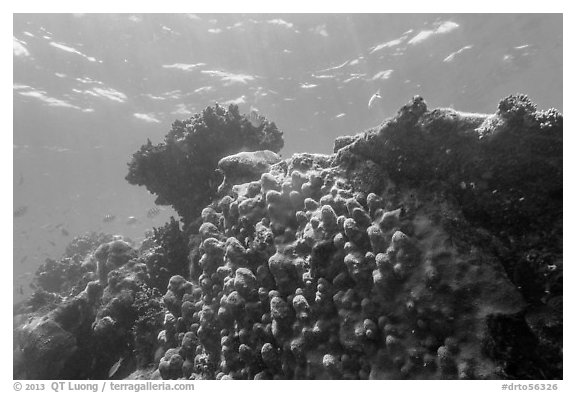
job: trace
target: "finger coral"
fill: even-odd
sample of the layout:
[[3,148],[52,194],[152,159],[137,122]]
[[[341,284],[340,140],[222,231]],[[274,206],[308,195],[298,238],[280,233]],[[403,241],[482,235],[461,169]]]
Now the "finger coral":
[[[48,315],[57,325],[39,328],[39,319],[28,323],[20,334],[37,340],[19,349],[31,364],[41,358],[33,351],[46,334],[58,338],[48,354],[64,345],[75,346],[74,328],[83,326],[109,348],[124,338],[129,325],[154,331],[150,341],[138,343],[140,358],[153,359],[156,376],[167,379],[442,379],[561,378],[562,374],[562,162],[562,115],[553,110],[539,112],[526,96],[514,95],[503,99],[494,115],[462,113],[449,109],[429,110],[422,97],[416,97],[378,127],[352,137],[338,138],[333,155],[300,153],[281,161],[273,152],[281,148],[281,134],[271,123],[254,130],[235,108],[210,108],[186,122],[176,122],[163,145],[142,147],[131,163],[129,181],[147,186],[164,203],[171,203],[185,220],[184,229],[174,221],[156,233],[153,245],[137,255],[122,242],[107,243],[94,252],[100,275],[77,303],[64,302]],[[61,317],[84,304],[92,305],[86,318]],[[226,178],[218,194],[215,170],[218,165]],[[42,375],[59,372],[42,369]],[[238,145],[247,150],[236,155]],[[245,141],[231,135],[237,131]],[[159,172],[175,174],[170,179]]]

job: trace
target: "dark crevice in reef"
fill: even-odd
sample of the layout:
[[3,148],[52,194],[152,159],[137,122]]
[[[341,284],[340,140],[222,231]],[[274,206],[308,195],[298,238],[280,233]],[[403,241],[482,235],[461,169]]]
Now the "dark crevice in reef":
[[337,138],[332,155],[299,153],[284,161],[276,153],[283,147],[282,132],[262,117],[240,115],[237,108],[210,107],[188,120],[175,122],[163,143],[143,145],[130,162],[127,181],[144,186],[158,197],[157,204],[171,204],[182,217],[156,229],[137,250],[129,241],[95,234],[76,239],[60,261],[49,260],[37,271],[35,295],[14,309],[14,378],[315,379],[562,379],[562,189],[562,115],[553,109],[539,112],[525,95],[512,95],[501,101],[494,115],[463,113],[448,109],[428,110],[423,99],[416,96],[391,119],[361,134]]

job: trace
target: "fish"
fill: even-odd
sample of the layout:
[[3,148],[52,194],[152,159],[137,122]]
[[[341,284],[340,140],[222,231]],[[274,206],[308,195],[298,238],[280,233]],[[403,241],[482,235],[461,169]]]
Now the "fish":
[[19,262],[21,264],[25,263],[28,258],[28,256],[25,256],[21,258]]
[[26,206],[21,206],[15,210],[14,213],[14,218],[16,218],[21,217],[27,213],[28,209],[28,207]]
[[149,209],[147,213],[147,218],[151,219],[159,215],[161,210],[157,207],[153,207]]
[[126,224],[129,225],[133,225],[137,223],[138,223],[138,219],[134,216],[129,216],[126,221]]
[[56,245],[56,243],[52,241],[48,241],[54,248]]
[[24,178],[22,173],[20,173],[20,175],[18,185],[20,186],[24,184]]
[[250,123],[254,128],[258,128],[262,125],[263,121],[263,117],[260,116],[257,111],[253,110],[249,113],[248,120]]
[[61,228],[61,234],[64,236],[69,236],[69,234],[68,230],[64,229],[66,228]]
[[103,219],[103,222],[106,223],[110,223],[115,220],[116,216],[114,216],[116,215],[106,214]]
[[112,365],[109,371],[108,376],[110,378],[115,375],[121,366],[124,359],[124,357],[120,357],[120,359]]
[[381,97],[380,92],[379,89],[377,92],[372,95],[369,101],[368,105],[369,109],[372,109],[374,106],[377,100],[382,99],[382,95]]

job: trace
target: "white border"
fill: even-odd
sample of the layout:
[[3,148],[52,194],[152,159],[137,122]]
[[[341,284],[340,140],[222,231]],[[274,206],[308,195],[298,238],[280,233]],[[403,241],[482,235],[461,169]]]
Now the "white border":
[[[2,3],[1,25],[4,61],[0,63],[2,67],[2,103],[5,134],[11,135],[5,139],[12,141],[12,108],[12,13],[102,12],[107,13],[168,13],[193,12],[210,13],[412,13],[564,13],[564,70],[574,70],[573,53],[574,41],[568,37],[575,37],[573,10],[568,1],[506,1],[484,0],[473,3],[469,1],[424,0],[393,1],[377,0],[330,1],[296,0],[284,1],[262,0],[242,1],[238,0],[198,1],[174,1],[166,0],[143,3],[134,1],[102,0],[91,2],[81,2],[77,0],[34,0],[30,1],[11,1]],[[296,381],[244,383],[237,381],[231,383],[197,381],[196,391],[218,390],[251,391],[276,391],[326,389],[337,392],[347,392],[353,389],[424,390],[441,390],[445,392],[465,391],[482,393],[501,391],[501,381],[369,381],[365,382],[337,381]],[[574,77],[572,72],[564,72],[564,110],[566,126],[564,145],[565,157],[564,171],[565,209],[564,213],[565,243],[565,260],[566,284],[574,280],[574,241],[570,241],[574,233],[571,229],[576,220],[572,201],[576,201],[573,183],[573,173],[576,168],[573,154],[576,131],[573,126],[573,116],[567,108],[573,108],[571,95]],[[11,315],[12,277],[12,193],[4,192],[2,198],[3,224],[1,228],[4,271],[1,278],[3,310]],[[574,313],[572,309],[575,285],[565,285],[565,328],[564,381],[557,381],[560,387],[558,391],[576,391],[574,360]],[[12,143],[1,144],[1,180],[7,185],[12,175]],[[0,385],[3,391],[13,391],[12,370],[12,357],[8,349],[2,358],[2,379]],[[2,335],[8,342],[12,341],[11,317],[7,317],[2,326]]]

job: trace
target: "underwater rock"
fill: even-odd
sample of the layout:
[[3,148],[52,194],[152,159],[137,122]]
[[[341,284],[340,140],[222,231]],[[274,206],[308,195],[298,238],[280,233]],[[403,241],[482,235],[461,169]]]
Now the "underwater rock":
[[74,335],[64,329],[57,323],[53,319],[49,318],[36,318],[24,325],[18,333],[18,340],[25,344],[16,349],[19,356],[15,358],[14,368],[16,376],[20,379],[42,379],[51,377],[55,375],[62,375],[64,370],[66,361],[77,351],[76,339]]

